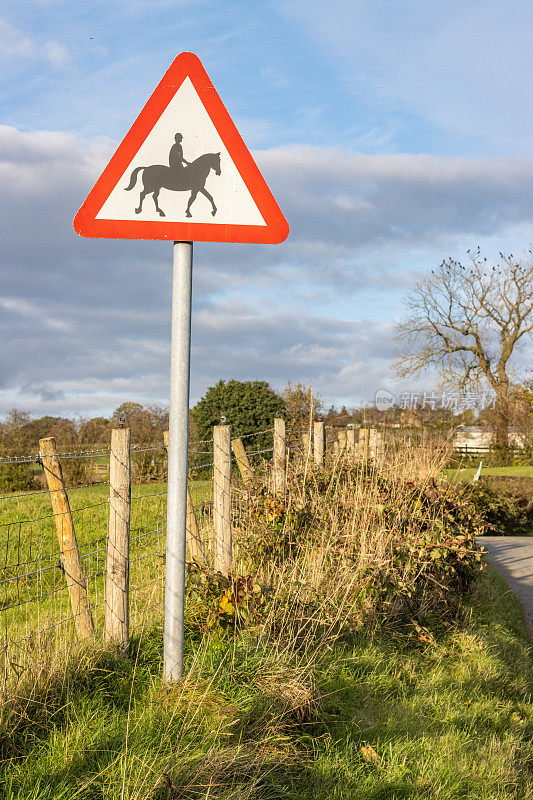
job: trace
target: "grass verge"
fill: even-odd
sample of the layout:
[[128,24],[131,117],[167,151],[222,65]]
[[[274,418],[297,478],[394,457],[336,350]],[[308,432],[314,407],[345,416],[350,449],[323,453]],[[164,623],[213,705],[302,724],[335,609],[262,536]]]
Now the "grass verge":
[[4,704],[0,726],[2,759],[1,794],[8,800],[184,798],[338,799],[391,800],[422,798],[498,800],[530,797],[533,768],[532,651],[519,606],[498,576],[489,568],[477,578],[472,596],[464,604],[461,622],[432,632],[409,625],[369,636],[362,633],[299,650],[280,648],[274,640],[260,641],[252,631],[229,636],[215,629],[201,639],[187,638],[187,673],[184,682],[166,690],[161,687],[161,630],[155,626],[134,642],[130,659],[117,659],[107,651],[81,651],[56,668],[44,665],[32,674],[21,674],[17,691]]
[[[482,467],[481,476],[503,477],[524,478],[533,478],[533,466],[506,466]],[[459,481],[471,481],[474,476],[477,472],[478,466],[473,467],[457,468],[447,468],[442,471],[450,480]]]

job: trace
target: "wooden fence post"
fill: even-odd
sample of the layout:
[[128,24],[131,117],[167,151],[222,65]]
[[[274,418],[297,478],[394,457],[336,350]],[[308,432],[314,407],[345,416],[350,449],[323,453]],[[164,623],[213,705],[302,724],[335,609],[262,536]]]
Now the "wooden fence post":
[[87,638],[94,633],[94,628],[87,591],[87,586],[74,529],[72,515],[64,482],[60,460],[56,448],[56,442],[54,437],[49,437],[39,440],[40,454],[50,494],[58,538],[61,556],[61,564],[65,574],[73,616],[77,633],[80,638]]
[[314,422],[314,461],[318,466],[322,465],[324,459],[325,443],[325,437],[324,422]]
[[236,438],[231,441],[231,446],[236,457],[237,463],[243,482],[246,486],[250,486],[253,481],[253,471],[241,438]]
[[355,428],[348,428],[346,432],[346,441],[347,453],[349,457],[352,461],[355,459],[356,449]]
[[[200,534],[195,511],[188,481],[187,488],[187,508],[186,531],[186,545],[188,549],[190,558],[200,564],[205,566],[205,557],[203,551]],[[163,432],[164,446],[168,453],[169,435],[169,430]]]
[[131,432],[129,428],[113,429],[111,435],[110,468],[110,501],[106,572],[105,633],[105,640],[116,644],[120,651],[127,652],[129,645],[129,550],[131,503]]
[[361,428],[359,432],[359,436],[360,454],[363,461],[368,461],[369,457],[369,450],[370,428]]
[[338,431],[338,453],[340,457],[344,457],[346,453],[347,443],[347,432],[344,428]]
[[220,425],[213,427],[214,466],[214,501],[213,510],[215,538],[215,570],[227,576],[231,573],[232,550],[231,517],[231,425]]
[[284,496],[286,489],[286,431],[285,420],[281,418],[275,418],[274,423],[273,466],[273,475],[274,493],[279,496]]
[[369,431],[368,447],[369,455],[376,463],[382,459],[384,450],[384,439],[383,432],[372,427]]

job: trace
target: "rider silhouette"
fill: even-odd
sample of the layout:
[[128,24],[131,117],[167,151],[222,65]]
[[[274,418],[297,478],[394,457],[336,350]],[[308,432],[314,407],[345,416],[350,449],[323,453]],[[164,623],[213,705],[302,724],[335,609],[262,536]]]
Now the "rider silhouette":
[[186,161],[183,155],[183,150],[181,142],[183,137],[181,133],[177,133],[175,136],[175,143],[171,148],[169,155],[169,165],[171,170],[176,171],[181,170],[183,166],[188,166],[191,164]]

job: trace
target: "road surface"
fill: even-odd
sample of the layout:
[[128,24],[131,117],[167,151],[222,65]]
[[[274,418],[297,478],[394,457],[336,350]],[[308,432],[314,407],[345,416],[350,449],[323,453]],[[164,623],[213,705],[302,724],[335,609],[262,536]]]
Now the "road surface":
[[483,546],[488,552],[486,556],[487,560],[499,573],[516,595],[524,611],[529,631],[533,637],[533,537],[519,536],[483,536],[476,539],[478,545]]

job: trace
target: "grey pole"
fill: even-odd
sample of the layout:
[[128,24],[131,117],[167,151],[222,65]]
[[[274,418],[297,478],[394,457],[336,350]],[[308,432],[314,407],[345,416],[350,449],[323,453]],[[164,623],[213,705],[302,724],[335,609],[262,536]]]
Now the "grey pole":
[[163,681],[178,681],[183,676],[183,652],[186,542],[189,400],[192,279],[192,242],[174,242],[173,261],[170,391],[167,510],[166,562]]

